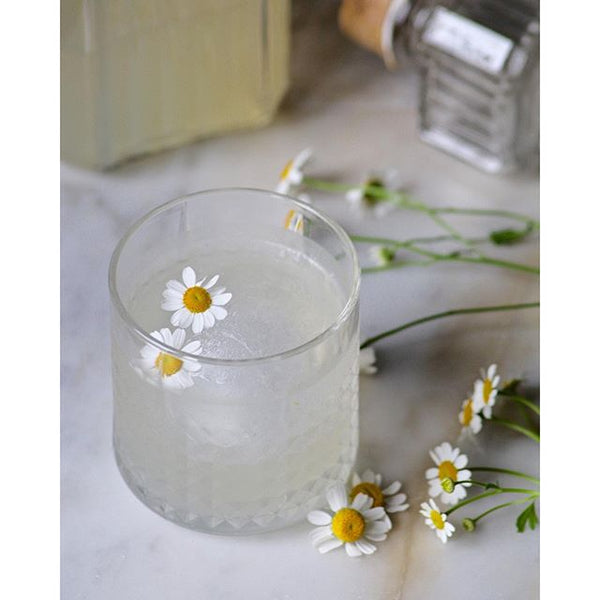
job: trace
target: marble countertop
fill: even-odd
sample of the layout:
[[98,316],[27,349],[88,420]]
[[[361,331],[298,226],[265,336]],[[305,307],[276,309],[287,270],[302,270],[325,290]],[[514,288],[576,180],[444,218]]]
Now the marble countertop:
[[[416,129],[417,76],[410,68],[394,73],[387,72],[379,59],[352,45],[338,33],[335,23],[335,2],[295,20],[291,89],[274,122],[266,128],[227,135],[134,161],[106,173],[88,172],[66,164],[62,165],[61,307],[62,319],[61,570],[62,599],[68,600],[133,599],[156,600],[218,599],[319,600],[527,599],[539,597],[539,531],[515,533],[515,510],[499,511],[472,534],[459,530],[446,546],[425,526],[417,506],[428,497],[423,471],[431,465],[427,450],[445,440],[457,441],[457,413],[481,367],[496,362],[503,377],[524,377],[534,390],[539,382],[539,312],[535,310],[450,318],[420,326],[376,344],[379,373],[360,381],[360,445],[357,468],[371,467],[390,479],[401,479],[412,509],[396,516],[394,530],[373,556],[350,560],[342,550],[320,555],[310,546],[308,522],[277,533],[238,538],[210,536],[183,529],[153,514],[132,495],[117,471],[111,444],[112,395],[110,373],[108,263],[115,244],[133,221],[163,201],[197,190],[225,186],[274,187],[283,162],[307,145],[315,149],[314,174],[349,181],[361,180],[370,168],[394,167],[415,196],[431,204],[510,209],[537,216],[539,184],[536,174],[491,177],[419,142]],[[451,263],[364,275],[361,293],[361,335],[363,339],[411,319],[452,308],[538,300],[538,278],[529,274],[477,265]],[[353,214],[341,196],[313,193],[313,201],[352,233],[400,238],[438,233],[436,227],[421,216],[396,211],[385,219]],[[488,427],[465,449],[475,462],[539,472],[537,445],[520,435]],[[538,245],[536,239],[495,254],[522,263],[538,264]],[[468,235],[480,234],[490,224],[471,217],[453,221]]]

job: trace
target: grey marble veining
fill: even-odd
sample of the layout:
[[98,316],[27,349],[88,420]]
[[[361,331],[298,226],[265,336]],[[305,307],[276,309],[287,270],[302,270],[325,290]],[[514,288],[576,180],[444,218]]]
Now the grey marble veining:
[[[267,128],[231,134],[139,160],[103,174],[62,165],[62,485],[62,597],[66,600],[239,598],[279,600],[324,599],[332,600],[525,599],[538,597],[539,532],[515,533],[515,511],[500,511],[471,535],[459,530],[445,547],[424,524],[417,508],[428,492],[423,475],[430,462],[427,450],[444,440],[456,441],[460,405],[482,366],[496,361],[503,377],[524,376],[535,388],[539,371],[538,316],[537,310],[441,320],[418,327],[377,344],[379,375],[361,378],[359,468],[370,466],[391,479],[400,478],[413,508],[394,517],[395,529],[373,556],[351,561],[342,550],[320,556],[308,543],[309,523],[280,532],[238,539],[203,535],[175,526],[147,510],[128,490],[118,474],[111,450],[111,390],[107,270],[113,247],[130,224],[148,210],[179,195],[205,188],[237,185],[273,188],[283,161],[307,145],[316,151],[311,173],[356,182],[371,168],[394,166],[415,195],[428,203],[512,209],[535,215],[538,210],[538,179],[526,174],[507,177],[487,176],[419,142],[416,132],[416,73],[387,73],[378,59],[349,44],[336,30],[332,2],[322,12],[296,20],[291,91],[274,123]],[[445,264],[363,276],[361,296],[361,337],[365,338],[403,322],[448,308],[538,300],[538,279],[530,275],[475,265]],[[312,193],[314,202],[353,233],[400,237],[438,233],[436,227],[420,215],[396,212],[385,219],[356,216],[340,196]],[[538,471],[536,444],[515,434],[487,429],[466,450],[474,462]],[[520,262],[538,263],[538,246],[535,240],[495,254]],[[466,234],[479,234],[486,223],[473,217],[453,220]]]

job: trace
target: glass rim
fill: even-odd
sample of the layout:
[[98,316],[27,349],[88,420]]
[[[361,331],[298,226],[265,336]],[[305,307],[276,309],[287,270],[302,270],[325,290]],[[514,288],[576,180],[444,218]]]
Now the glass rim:
[[[179,359],[203,364],[219,366],[245,366],[278,361],[299,354],[320,343],[331,335],[349,318],[358,302],[360,285],[360,268],[357,253],[348,235],[340,225],[327,215],[310,204],[286,194],[264,189],[247,187],[224,187],[196,191],[170,200],[156,207],[135,221],[125,232],[117,244],[112,254],[109,266],[109,294],[113,305],[128,328],[145,342]],[[278,353],[255,357],[239,359],[226,359],[200,356],[186,352],[168,345],[153,337],[137,323],[123,303],[116,287],[116,272],[121,254],[127,243],[145,224],[158,215],[194,197],[224,192],[247,192],[271,195],[290,202],[325,223],[336,235],[350,255],[352,263],[352,286],[346,302],[332,323],[316,336],[301,344]]]

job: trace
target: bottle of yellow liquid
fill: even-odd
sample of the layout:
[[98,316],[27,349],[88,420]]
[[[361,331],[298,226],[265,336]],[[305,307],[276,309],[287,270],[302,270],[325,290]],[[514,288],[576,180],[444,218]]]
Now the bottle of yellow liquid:
[[73,0],[61,0],[61,157],[68,162],[91,168],[106,168],[131,157],[156,151],[237,129],[264,125],[271,120],[288,85],[290,21],[290,0]]

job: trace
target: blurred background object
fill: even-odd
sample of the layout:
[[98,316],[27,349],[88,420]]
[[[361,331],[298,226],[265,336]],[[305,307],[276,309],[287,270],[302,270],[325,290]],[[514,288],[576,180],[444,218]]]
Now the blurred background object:
[[290,0],[177,0],[173,2],[158,0],[61,0],[61,157],[68,162],[91,168],[106,168],[129,158],[233,130],[264,125],[271,120],[288,86],[290,22]]
[[520,168],[537,168],[539,157],[539,0],[415,0],[407,10],[408,3],[397,0],[343,0],[339,13],[340,27],[349,37],[382,56],[387,67],[396,66],[398,54],[406,51],[415,61],[421,70],[419,100],[419,126],[421,139],[487,172],[494,173],[511,171]]

